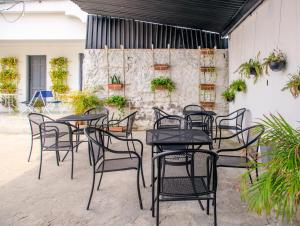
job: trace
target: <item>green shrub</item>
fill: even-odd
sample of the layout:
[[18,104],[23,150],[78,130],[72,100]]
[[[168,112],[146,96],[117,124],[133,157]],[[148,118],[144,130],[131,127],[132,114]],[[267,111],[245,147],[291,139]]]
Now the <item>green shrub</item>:
[[245,80],[241,79],[237,79],[239,80],[235,80],[230,84],[229,88],[234,91],[241,92],[245,92],[247,88]]
[[151,81],[151,90],[154,92],[158,87],[162,87],[166,89],[170,93],[174,91],[176,87],[175,86],[174,82],[169,78],[164,76],[159,76],[161,77],[155,78]]

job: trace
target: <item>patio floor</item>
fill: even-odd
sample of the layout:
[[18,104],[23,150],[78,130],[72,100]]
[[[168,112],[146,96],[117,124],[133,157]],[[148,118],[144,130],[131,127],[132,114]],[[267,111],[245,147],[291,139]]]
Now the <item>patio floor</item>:
[[[139,226],[155,224],[155,219],[151,217],[150,206],[151,190],[149,186],[150,182],[150,148],[145,144],[144,157],[144,169],[147,188],[142,190],[144,210],[139,209],[137,196],[135,171],[129,171],[104,174],[103,180],[100,190],[95,192],[91,204],[91,210],[87,211],[86,206],[91,184],[92,172],[88,162],[87,147],[86,143],[80,146],[79,151],[75,155],[74,180],[70,179],[70,162],[70,157],[57,168],[54,153],[48,153],[44,159],[41,180],[37,179],[39,159],[39,144],[36,140],[31,162],[27,163],[27,159],[30,138],[29,133],[19,133],[17,127],[26,128],[26,120],[18,120],[25,125],[14,125],[17,132],[5,134],[2,129],[0,133],[0,222],[0,226],[13,225],[31,226],[36,225],[97,225],[128,226],[134,225]],[[260,217],[247,211],[246,205],[241,202],[238,190],[239,186],[239,177],[243,170],[221,168],[219,172],[219,184],[217,198],[218,226],[236,226],[241,225],[245,226],[282,225],[281,223],[268,223],[264,216]],[[213,215],[207,216],[205,212],[200,210],[198,203],[194,202],[169,202],[161,204],[161,225],[183,226],[204,225],[213,225]],[[145,131],[138,131],[134,133],[134,137],[140,139],[145,143]],[[233,144],[226,142],[226,146]],[[2,117],[1,124],[5,121]]]

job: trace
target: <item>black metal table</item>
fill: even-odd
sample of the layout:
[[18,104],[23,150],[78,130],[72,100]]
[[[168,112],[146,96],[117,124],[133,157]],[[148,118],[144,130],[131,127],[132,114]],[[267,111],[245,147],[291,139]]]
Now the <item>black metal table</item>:
[[216,116],[217,115],[216,112],[212,111],[202,111],[198,110],[200,111],[194,110],[186,110],[188,111],[183,111],[183,115],[185,116],[190,114],[194,114],[204,112],[213,116]]
[[92,121],[100,118],[106,115],[104,114],[89,114],[87,115],[69,115],[58,119],[55,121],[62,122],[79,121]]

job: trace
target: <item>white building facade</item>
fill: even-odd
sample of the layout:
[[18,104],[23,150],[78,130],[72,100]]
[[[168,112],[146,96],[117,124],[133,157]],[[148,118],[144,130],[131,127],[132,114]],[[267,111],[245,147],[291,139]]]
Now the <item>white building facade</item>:
[[[13,56],[19,60],[18,67],[20,78],[18,86],[18,102],[30,99],[31,79],[31,73],[30,68],[34,67],[38,72],[40,66],[42,70],[46,70],[46,73],[40,75],[45,77],[46,83],[44,88],[51,91],[51,81],[49,73],[50,69],[49,60],[54,57],[66,57],[69,62],[68,70],[69,74],[67,83],[71,90],[76,90],[80,89],[81,60],[85,47],[86,23],[86,15],[77,5],[70,1],[35,1],[25,2],[25,13],[20,19],[13,23],[9,23],[7,20],[11,20],[17,17],[22,9],[19,5],[4,13],[5,19],[0,16],[0,58]],[[42,59],[39,66],[30,65],[34,57]]]

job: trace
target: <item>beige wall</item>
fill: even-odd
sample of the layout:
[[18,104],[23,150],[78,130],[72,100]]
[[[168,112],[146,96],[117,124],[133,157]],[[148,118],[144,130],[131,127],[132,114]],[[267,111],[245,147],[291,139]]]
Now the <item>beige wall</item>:
[[261,60],[267,56],[273,49],[277,47],[287,54],[287,67],[285,71],[281,72],[270,72],[270,76],[265,75],[254,85],[252,79],[246,81],[248,90],[246,94],[238,94],[234,103],[229,104],[230,112],[241,107],[245,107],[249,109],[249,113],[248,122],[261,118],[264,114],[280,112],[286,119],[296,127],[299,127],[300,115],[300,97],[295,100],[289,91],[282,92],[281,90],[285,83],[288,79],[287,74],[296,72],[300,65],[300,0],[265,0],[263,4],[258,7],[249,17],[230,34],[229,45],[229,77],[230,81],[239,78],[238,74],[233,72],[238,68],[240,64],[255,56],[260,51]]

